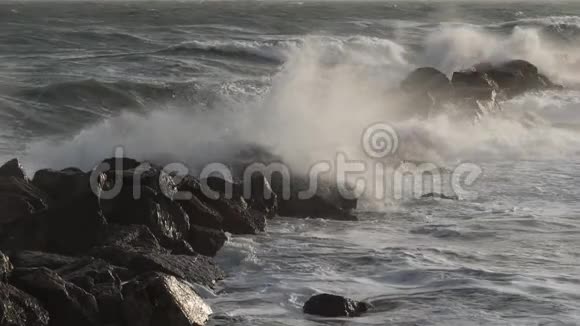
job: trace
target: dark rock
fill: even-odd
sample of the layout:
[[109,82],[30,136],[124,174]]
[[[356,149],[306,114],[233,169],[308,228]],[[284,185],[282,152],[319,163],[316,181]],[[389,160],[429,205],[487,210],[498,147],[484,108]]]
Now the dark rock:
[[70,265],[64,266],[56,271],[63,279],[76,285],[95,297],[99,310],[99,320],[104,324],[122,321],[122,316],[121,305],[123,300],[122,291],[122,278],[130,278],[130,273],[127,269],[111,265],[105,261],[100,259],[90,258]]
[[80,195],[93,194],[95,199],[99,189],[97,188],[93,191],[91,190],[90,179],[90,174],[77,169],[70,168],[61,171],[46,169],[37,171],[34,176],[32,182],[35,186],[47,193],[53,201],[70,201],[71,197],[79,197]]
[[201,191],[201,185],[198,180],[191,176],[186,176],[178,186],[179,191],[191,194],[188,198],[179,200],[179,202],[190,218],[190,223],[193,224],[215,229],[222,229],[223,221],[223,217],[212,207],[206,203],[207,199],[204,202],[205,196]]
[[299,178],[295,177],[291,180],[290,187],[291,191],[289,197],[283,195],[284,191],[284,186],[281,180],[272,180],[273,191],[278,194],[278,214],[282,216],[304,218],[320,218],[338,220],[356,221],[358,218],[353,213],[358,201],[351,193],[348,198],[342,195],[338,189],[338,185],[333,185],[327,182],[318,182],[318,187],[315,194],[311,194],[307,197],[300,194],[310,188],[309,180],[305,178]]
[[31,216],[47,209],[47,195],[24,179],[15,177],[0,177],[0,209],[2,213],[0,217],[0,226],[22,219],[31,217]]
[[556,87],[547,77],[539,73],[538,68],[529,62],[524,60],[512,60],[496,65],[488,66],[479,69],[488,74],[499,86],[501,90],[505,93],[508,98],[516,96],[525,92],[548,89]]
[[38,300],[10,285],[2,283],[0,283],[0,325],[5,326],[45,326],[49,325],[49,314],[40,304]]
[[462,99],[469,98],[476,100],[494,101],[499,91],[499,87],[495,81],[486,73],[472,69],[453,73],[452,81],[455,91],[455,96]]
[[442,104],[449,101],[451,99],[453,92],[453,87],[450,81],[445,74],[434,68],[427,67],[423,67],[417,69],[410,73],[408,77],[401,83],[401,89],[410,95],[414,104],[420,106],[425,109],[432,109],[440,108]]
[[252,175],[250,182],[250,187],[249,196],[245,194],[244,195],[250,207],[255,210],[264,213],[268,218],[272,218],[276,216],[278,212],[278,197],[272,188],[270,183],[262,173],[257,175]]
[[195,283],[210,287],[214,286],[216,281],[223,279],[224,275],[223,271],[219,268],[211,258],[200,255],[195,256],[187,255],[172,255],[159,253],[130,251],[114,248],[100,248],[102,249],[93,253],[93,255],[104,259],[114,265],[125,267],[129,269],[135,275],[139,275],[147,272],[154,271],[170,274],[193,283]]
[[371,306],[367,303],[354,301],[350,299],[335,295],[327,294],[320,294],[312,297],[306,302],[303,308],[304,313],[326,317],[356,317],[368,311]]
[[46,268],[31,268],[29,269],[15,269],[10,281],[16,286],[37,298],[49,312],[50,316],[50,325],[59,326],[98,325],[98,308],[96,300],[93,296],[77,286],[64,280],[56,273]]
[[158,273],[154,273],[140,277],[125,285],[123,289],[123,293],[125,297],[123,304],[123,310],[125,315],[125,319],[128,326],[140,326],[144,325],[159,326],[204,326],[213,310],[198,296],[190,285],[172,276]]
[[316,195],[308,199],[295,199],[285,200],[280,202],[279,214],[282,216],[304,218],[321,218],[346,221],[356,221],[359,219],[349,211],[351,210],[346,210],[332,202],[320,196]]
[[459,197],[456,195],[447,195],[439,193],[429,193],[421,195],[421,198],[427,198],[440,199],[455,200],[459,200]]
[[97,232],[96,240],[94,246],[97,247],[111,247],[130,250],[132,249],[136,249],[155,252],[166,252],[165,248],[162,248],[157,239],[146,225],[123,225],[109,224],[101,227]]
[[49,194],[50,199],[49,204],[50,209],[45,214],[48,242],[47,251],[68,254],[78,254],[86,251],[94,244],[96,232],[106,222],[103,216],[98,197],[106,180],[106,175],[97,173],[85,173],[76,169],[67,169],[62,171],[46,170],[41,170],[36,173],[32,182]]
[[24,268],[45,267],[53,270],[68,265],[78,262],[82,258],[66,256],[50,253],[36,251],[18,250],[19,251],[9,252],[10,259],[16,268]]
[[117,170],[121,171],[126,170],[133,170],[137,168],[144,163],[143,163],[131,158],[119,157],[112,157],[102,161],[101,164],[107,164],[104,166],[102,166],[103,170],[107,170],[107,171],[111,170],[115,171]]
[[135,224],[148,226],[164,247],[169,247],[174,243],[185,238],[189,230],[189,217],[178,203],[174,201],[171,197],[177,190],[172,178],[164,172],[151,166],[141,166],[137,169],[125,171],[120,175],[116,171],[108,172],[107,182],[111,181],[112,183],[106,183],[105,190],[112,189],[121,182],[118,194],[112,198],[101,198],[100,203],[107,221],[114,224],[127,225]]
[[[178,189],[183,192],[188,192],[192,195],[192,199],[182,202],[182,205],[192,214],[200,214],[198,215],[192,215],[193,224],[219,229],[236,234],[254,234],[264,231],[266,226],[266,214],[251,208],[243,196],[243,188],[240,184],[228,182],[223,179],[215,177],[211,177],[201,181],[201,182],[193,178],[187,178],[180,183]],[[217,197],[211,196],[214,191]]]
[[215,256],[219,250],[223,247],[227,239],[226,235],[223,231],[219,230],[202,227],[203,226],[192,225],[190,231],[189,235],[188,240],[192,247],[196,252],[206,256]]
[[8,278],[13,269],[13,267],[9,259],[5,254],[0,251],[0,282],[5,282]]
[[26,179],[26,175],[20,162],[16,158],[9,161],[0,167],[0,177],[15,177],[21,179]]

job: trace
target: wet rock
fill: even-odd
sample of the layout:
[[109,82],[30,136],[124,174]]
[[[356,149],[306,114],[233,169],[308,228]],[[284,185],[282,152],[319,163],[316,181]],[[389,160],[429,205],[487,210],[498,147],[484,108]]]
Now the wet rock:
[[5,282],[8,278],[13,269],[13,267],[9,259],[5,254],[0,251],[0,282]]
[[486,73],[472,69],[453,73],[452,79],[452,83],[455,90],[455,96],[462,99],[469,98],[476,100],[495,101],[497,93],[499,92],[499,87],[495,81]]
[[19,251],[9,252],[10,259],[16,268],[24,268],[45,267],[51,269],[57,269],[63,266],[73,264],[82,259],[82,258],[66,256],[57,254],[36,251],[18,250]]
[[185,238],[189,230],[189,217],[178,203],[174,201],[171,197],[177,190],[172,178],[164,172],[154,167],[148,166],[141,166],[137,169],[124,171],[120,174],[114,171],[108,173],[107,183],[104,188],[106,192],[120,185],[117,195],[110,198],[101,198],[100,203],[105,217],[108,222],[113,224],[128,225],[134,224],[147,226],[164,246],[169,247],[174,243]]
[[278,196],[273,190],[269,181],[261,174],[254,174],[250,180],[250,187],[249,196],[244,195],[250,207],[255,210],[266,214],[266,218],[272,218],[276,216],[278,212]]
[[96,240],[94,245],[96,248],[101,247],[111,247],[130,250],[133,249],[143,250],[155,252],[168,252],[163,248],[162,248],[157,239],[146,225],[123,225],[109,224],[101,227],[97,232]]
[[536,66],[525,60],[512,60],[495,65],[487,64],[480,64],[474,68],[478,71],[487,74],[490,78],[494,80],[507,98],[513,97],[521,94],[525,92],[555,88],[560,88],[561,86],[555,84],[545,76],[541,74]]
[[22,219],[28,218],[47,209],[47,195],[24,179],[15,177],[0,177],[0,209],[2,213],[0,216],[0,226]]
[[266,226],[266,214],[251,208],[246,200],[243,196],[243,188],[240,184],[231,183],[220,178],[212,177],[201,181],[191,178],[184,180],[179,186],[180,191],[185,192],[189,192],[195,199],[187,200],[181,204],[193,214],[202,214],[200,215],[192,215],[194,220],[193,224],[220,229],[236,234],[254,234],[264,231]]
[[280,203],[279,214],[282,216],[304,218],[320,218],[347,221],[357,221],[358,218],[348,210],[344,209],[332,202],[320,196],[316,195],[308,199],[295,199],[285,200]]
[[328,294],[320,294],[312,297],[306,302],[303,308],[303,312],[307,314],[316,315],[326,317],[356,317],[368,311],[370,307],[369,303],[359,302],[340,296]]
[[114,265],[125,267],[129,269],[134,275],[139,275],[147,272],[154,271],[160,272],[175,276],[188,281],[210,287],[214,286],[216,281],[223,279],[224,275],[223,271],[219,268],[211,258],[200,255],[195,256],[187,255],[174,255],[149,252],[131,251],[114,248],[104,248],[92,254],[103,259]]
[[128,326],[140,326],[144,325],[159,326],[204,326],[213,310],[197,295],[191,286],[173,276],[156,273],[140,277],[125,285],[123,291],[125,298],[123,305],[124,314]]
[[423,67],[417,69],[410,73],[408,77],[401,83],[401,89],[412,97],[413,102],[425,109],[431,109],[440,107],[443,104],[451,99],[453,92],[453,87],[450,81],[445,74],[434,68],[428,67]]
[[0,283],[0,325],[5,326],[45,326],[49,325],[49,314],[40,304],[38,300],[16,288],[8,284]]
[[191,176],[187,176],[179,185],[178,187],[181,192],[185,192],[191,194],[188,198],[181,199],[178,201],[190,218],[190,223],[197,225],[215,229],[222,229],[223,225],[223,218],[218,211],[202,200],[206,196],[201,191],[201,185],[199,181]]
[[212,257],[216,255],[218,251],[222,248],[225,243],[227,239],[226,235],[223,231],[219,230],[202,227],[203,226],[192,225],[190,231],[189,235],[188,240],[194,250],[198,253],[203,255]]
[[26,175],[20,162],[16,158],[9,161],[0,167],[0,177],[15,177],[21,179],[26,179]]
[[295,177],[291,180],[289,196],[284,196],[284,186],[281,180],[272,180],[273,189],[278,195],[278,214],[282,216],[304,218],[320,218],[337,220],[354,221],[359,220],[353,212],[356,208],[358,200],[352,195],[352,199],[344,197],[338,189],[338,186],[325,182],[319,182],[315,193],[303,197],[302,192],[308,190],[310,186],[309,181],[305,178],[299,178]]
[[70,265],[64,266],[56,271],[63,279],[76,285],[95,297],[99,309],[99,321],[106,324],[121,321],[122,317],[121,305],[123,300],[122,291],[122,278],[130,278],[130,273],[127,269],[111,265],[105,261],[100,259],[90,258]]
[[10,281],[16,286],[37,298],[48,311],[50,315],[50,325],[59,326],[98,325],[98,308],[96,300],[93,296],[77,286],[64,280],[56,273],[46,268],[31,268],[29,269],[15,269]]

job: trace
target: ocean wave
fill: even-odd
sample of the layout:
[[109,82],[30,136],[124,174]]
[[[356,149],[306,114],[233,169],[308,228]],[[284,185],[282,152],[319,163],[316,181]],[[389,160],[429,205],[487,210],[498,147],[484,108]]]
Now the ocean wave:
[[20,91],[18,95],[33,101],[47,103],[54,105],[78,106],[91,107],[99,107],[109,109],[142,107],[147,101],[158,101],[175,98],[177,91],[187,85],[179,84],[170,85],[166,84],[153,84],[140,82],[126,81],[106,82],[93,79],[88,79],[84,80],[72,81],[54,83],[44,86],[25,89]]
[[287,60],[286,51],[293,43],[292,41],[266,40],[268,41],[250,41],[238,40],[220,41],[212,40],[210,41],[192,41],[183,43],[158,51],[157,54],[172,55],[204,54],[221,56],[241,60],[247,60],[277,64],[281,64]]

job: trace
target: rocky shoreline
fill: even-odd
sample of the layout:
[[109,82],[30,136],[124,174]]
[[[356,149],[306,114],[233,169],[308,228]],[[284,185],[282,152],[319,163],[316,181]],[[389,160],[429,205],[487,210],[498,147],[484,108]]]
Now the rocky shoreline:
[[[306,177],[291,180],[292,191],[286,196],[283,182],[268,179],[260,171],[244,182],[211,176],[204,179],[189,175],[179,177],[154,164],[125,158],[110,158],[101,162],[106,168],[87,171],[71,168],[60,170],[40,170],[29,180],[16,158],[0,166],[0,326],[6,326],[157,325],[170,326],[205,325],[213,311],[196,292],[195,284],[210,288],[227,276],[212,259],[228,240],[228,234],[255,234],[266,231],[267,221],[278,216],[321,218],[356,221],[357,199],[342,199],[336,185],[330,184],[308,198],[302,198],[297,194],[304,189]],[[561,88],[539,73],[537,68],[528,62],[516,60],[497,65],[479,64],[469,70],[454,73],[451,79],[434,68],[418,68],[402,83],[401,88],[410,100],[427,108],[427,113],[440,109],[448,103],[466,103],[480,115],[485,107],[499,107],[500,102],[525,92]],[[327,316],[357,316],[371,308],[366,304],[331,295],[318,295],[309,300],[303,309],[305,313]],[[457,199],[439,194],[428,194],[424,196]],[[266,155],[266,164],[279,159]]]
[[[204,325],[212,311],[196,293],[192,285],[197,284],[210,288],[226,276],[212,259],[227,240],[227,234],[254,234],[265,231],[268,219],[276,217],[280,208],[285,216],[357,219],[349,212],[356,207],[356,201],[347,209],[318,195],[303,201],[293,196],[285,200],[278,197],[264,176],[257,174],[252,178],[254,192],[244,196],[243,184],[214,177],[201,180],[189,175],[178,181],[158,166],[129,159],[103,161],[111,167],[103,172],[85,172],[75,168],[37,171],[31,180],[27,178],[18,161],[14,159],[0,167],[0,224],[1,274],[0,295],[3,299],[0,311],[0,325]],[[202,186],[206,185],[221,196],[213,198],[204,193]],[[105,196],[118,185],[116,196]],[[191,194],[187,199],[177,199],[177,194]],[[268,198],[262,195],[264,190],[272,192]]]

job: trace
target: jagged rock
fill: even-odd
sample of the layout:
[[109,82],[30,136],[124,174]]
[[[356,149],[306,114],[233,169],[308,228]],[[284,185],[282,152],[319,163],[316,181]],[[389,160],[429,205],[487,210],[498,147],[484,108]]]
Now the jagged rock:
[[137,169],[124,171],[120,174],[116,171],[107,172],[108,177],[104,190],[114,189],[115,184],[121,183],[118,194],[112,198],[101,198],[100,203],[106,220],[110,223],[124,225],[138,224],[148,226],[164,247],[169,247],[174,243],[185,238],[189,230],[189,217],[178,203],[173,201],[171,197],[177,190],[172,178],[164,172],[154,167],[148,166],[141,166]]
[[111,265],[102,259],[89,258],[70,265],[64,266],[56,271],[63,279],[76,285],[95,297],[99,310],[99,320],[104,324],[122,321],[122,316],[121,305],[123,300],[122,291],[122,279],[127,279],[131,277],[130,273],[127,269]]
[[[266,214],[251,208],[243,196],[243,191],[241,185],[228,182],[223,179],[215,177],[211,177],[201,182],[193,178],[188,178],[182,181],[178,188],[183,192],[190,192],[195,199],[187,200],[181,204],[193,214],[202,214],[198,216],[193,215],[194,224],[221,229],[234,234],[255,234],[265,230],[266,222]],[[218,194],[217,198],[212,198],[210,192],[212,191]],[[227,187],[231,187],[232,191],[230,192]]]
[[370,305],[364,302],[359,302],[340,296],[328,294],[320,294],[312,297],[306,302],[303,308],[304,313],[326,317],[356,317],[368,311],[370,307]]
[[40,304],[37,299],[8,284],[0,283],[0,325],[5,326],[45,326],[49,325],[49,314]]
[[11,279],[12,284],[32,295],[39,300],[48,311],[50,315],[50,325],[59,326],[98,325],[98,308],[96,300],[93,296],[77,286],[64,280],[56,273],[46,268],[31,268],[27,269],[15,269]]
[[189,234],[188,241],[196,252],[206,256],[210,256],[212,257],[216,255],[218,251],[222,248],[226,241],[227,237],[223,231],[219,230],[202,227],[203,226],[192,225]]
[[50,253],[36,251],[18,250],[19,251],[9,252],[10,259],[16,268],[24,268],[45,267],[54,270],[66,265],[73,264],[84,258],[73,257]]
[[0,251],[0,282],[6,281],[13,269],[13,267],[9,259],[5,254]]
[[202,200],[205,197],[201,191],[201,185],[198,180],[191,176],[186,176],[178,186],[178,189],[182,192],[186,192],[191,194],[190,198],[178,200],[179,202],[190,218],[191,225],[193,224],[215,229],[222,229],[223,221],[223,217],[212,207]]
[[123,289],[123,293],[125,297],[123,304],[123,308],[125,315],[125,319],[128,326],[141,326],[145,325],[156,326],[204,326],[213,310],[197,295],[191,286],[173,276],[156,273],[140,277],[125,285]]
[[22,219],[28,218],[47,209],[47,196],[40,190],[23,178],[11,177],[0,177],[0,210],[3,212],[0,216],[0,226]]
[[9,161],[0,167],[0,177],[14,177],[22,179],[26,179],[26,175],[20,162],[16,158]]
[[187,255],[173,255],[149,252],[129,251],[116,248],[101,248],[101,250],[92,253],[95,256],[104,259],[114,265],[125,267],[129,269],[134,275],[139,275],[146,272],[155,271],[173,275],[191,282],[210,287],[214,286],[216,281],[223,279],[224,275],[223,271],[219,268],[211,258],[200,255],[195,256]]
[[162,248],[157,239],[146,225],[123,225],[109,224],[101,227],[97,232],[96,240],[94,246],[97,247],[111,247],[125,249],[129,250],[134,249],[145,250],[155,252],[168,252],[163,248]]
[[278,212],[278,196],[273,190],[269,181],[261,174],[251,176],[250,185],[250,191],[249,196],[244,195],[250,207],[255,210],[264,213],[268,218],[272,218],[276,216]]

